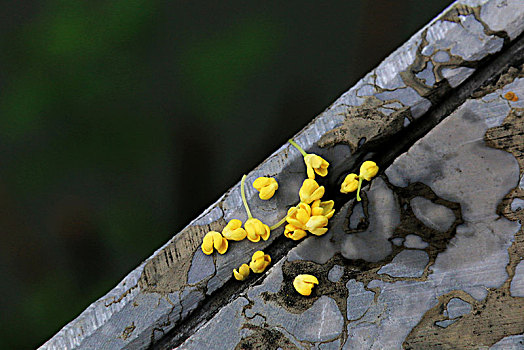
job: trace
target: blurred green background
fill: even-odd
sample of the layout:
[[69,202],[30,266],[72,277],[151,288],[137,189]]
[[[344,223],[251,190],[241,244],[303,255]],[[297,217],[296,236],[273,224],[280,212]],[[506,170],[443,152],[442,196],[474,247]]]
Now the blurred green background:
[[252,169],[451,2],[447,0],[396,0],[315,2],[311,1],[262,2],[240,1],[216,2],[132,0],[98,1],[18,1],[4,3],[0,18],[0,231],[2,238],[0,249],[1,298],[0,349],[25,349],[38,347],[101,295],[116,285],[123,277],[241,178],[241,174]]

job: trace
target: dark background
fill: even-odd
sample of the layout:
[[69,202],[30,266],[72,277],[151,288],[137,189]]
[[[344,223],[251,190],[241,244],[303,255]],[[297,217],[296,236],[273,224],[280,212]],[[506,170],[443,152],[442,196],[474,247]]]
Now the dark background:
[[248,172],[316,116],[373,67],[448,5],[451,0],[385,0],[320,2],[296,1],[272,2],[232,1],[219,5],[212,2],[135,0],[95,1],[18,1],[3,4],[0,19],[0,286],[0,349],[25,349],[39,346],[99,297],[115,286],[121,279]]

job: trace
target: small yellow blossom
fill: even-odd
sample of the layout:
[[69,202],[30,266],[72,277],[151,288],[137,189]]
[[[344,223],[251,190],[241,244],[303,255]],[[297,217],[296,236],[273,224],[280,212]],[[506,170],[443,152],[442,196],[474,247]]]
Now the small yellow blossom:
[[313,216],[316,216],[320,215],[324,216],[328,219],[329,219],[334,215],[335,209],[333,209],[334,205],[334,201],[332,200],[322,202],[319,200],[317,200],[312,203],[311,208],[311,212]]
[[360,169],[360,173],[359,176],[368,181],[370,181],[377,174],[379,169],[375,162],[371,161],[366,161],[361,165]]
[[375,162],[371,161],[365,161],[361,166],[359,175],[353,174],[347,175],[344,181],[341,186],[340,193],[348,193],[357,190],[357,201],[361,201],[360,192],[363,180],[370,181],[377,174],[379,169]]
[[344,180],[344,181],[341,186],[340,192],[345,194],[356,191],[358,187],[358,179],[359,179],[357,175],[353,173],[349,174],[348,174]]
[[244,227],[247,233],[247,237],[250,241],[255,242],[259,242],[261,237],[265,242],[269,238],[270,234],[270,229],[268,225],[264,224],[259,220],[254,218],[250,218],[245,222]]
[[315,276],[307,274],[303,274],[296,276],[293,282],[293,285],[296,291],[300,294],[305,296],[309,296],[310,295],[315,284],[319,284],[318,280]]
[[299,195],[302,202],[309,204],[316,200],[321,199],[325,192],[324,186],[319,186],[315,180],[311,179],[305,179],[299,191]]
[[309,219],[311,215],[311,209],[309,205],[304,203],[300,203],[297,207],[290,208],[287,215],[286,220],[289,224],[293,225],[294,227],[304,229],[306,224]]
[[271,259],[269,255],[264,253],[263,251],[256,251],[253,255],[250,263],[249,266],[254,273],[262,273],[270,263]]
[[285,227],[284,233],[285,237],[289,238],[296,241],[306,237],[307,234],[305,230],[296,227],[288,223]]
[[238,270],[236,269],[233,270],[233,273],[236,280],[242,281],[249,276],[250,272],[250,267],[246,264],[242,264]]
[[227,250],[228,246],[228,242],[226,238],[224,238],[219,232],[213,231],[209,231],[204,237],[203,242],[201,247],[203,252],[207,255],[213,254],[213,248],[217,250],[220,254],[224,254]]
[[328,219],[324,216],[321,215],[317,216],[311,216],[305,226],[308,231],[315,235],[320,236],[326,233],[328,229],[324,227],[328,224]]
[[277,181],[273,178],[267,177],[259,177],[253,182],[253,186],[258,192],[259,190],[259,195],[260,199],[265,200],[272,198],[272,197],[277,189],[278,189],[278,185]]
[[315,179],[315,173],[323,177],[327,175],[328,171],[329,163],[321,157],[315,154],[307,154],[304,158],[307,170],[307,175],[309,179]]
[[297,143],[291,139],[287,141],[292,145],[303,155],[306,166],[307,171],[307,175],[309,179],[315,179],[315,173],[323,177],[326,176],[328,172],[327,169],[329,167],[329,163],[321,157],[315,154],[309,154],[304,151]]
[[222,231],[222,235],[227,239],[229,240],[240,241],[246,238],[247,234],[246,230],[242,228],[242,221],[241,221],[237,219],[233,219],[229,221],[229,222],[224,228]]

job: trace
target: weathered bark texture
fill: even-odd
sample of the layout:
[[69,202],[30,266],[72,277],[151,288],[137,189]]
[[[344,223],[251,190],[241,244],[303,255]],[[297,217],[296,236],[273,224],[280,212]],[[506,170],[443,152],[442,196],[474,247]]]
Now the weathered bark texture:
[[[139,348],[236,349],[363,349],[459,349],[524,349],[524,235],[521,224],[524,220],[524,36],[524,2],[517,0],[462,0],[454,3],[348,91],[293,138],[308,151],[320,154],[331,163],[328,176],[318,181],[327,187],[325,199],[334,199],[338,208],[324,237],[308,237],[297,244],[282,236],[283,228],[272,231],[270,239],[256,244],[248,241],[232,242],[226,255],[205,256],[199,248],[206,231],[221,230],[229,219],[246,220],[238,184],[125,278],[117,287],[92,305],[43,345],[43,349],[95,348],[100,349]],[[303,159],[294,148],[284,145],[248,175],[247,184],[260,176],[276,176],[280,187],[275,197],[264,203],[250,185],[246,193],[254,215],[272,226],[298,201],[298,190],[306,174]],[[356,202],[353,195],[342,195],[337,191],[344,176],[370,157],[378,162],[381,173],[364,189],[363,202]],[[274,263],[266,273],[239,283],[232,278],[232,270],[247,262],[255,250],[269,251]],[[299,296],[291,286],[295,275],[305,273],[314,274],[321,282],[310,297]]]

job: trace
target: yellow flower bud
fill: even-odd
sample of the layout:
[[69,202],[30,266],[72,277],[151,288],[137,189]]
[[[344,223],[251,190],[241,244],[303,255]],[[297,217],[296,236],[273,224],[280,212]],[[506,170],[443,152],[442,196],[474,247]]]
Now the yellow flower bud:
[[264,271],[271,261],[271,259],[269,255],[264,253],[263,251],[256,251],[253,255],[250,263],[249,266],[254,273],[261,273]]
[[341,186],[340,192],[345,194],[356,191],[357,190],[359,181],[358,182],[358,177],[356,174],[352,173],[353,174],[348,174],[344,180],[344,181]]
[[220,254],[224,254],[227,250],[228,246],[228,242],[226,238],[222,237],[221,233],[214,231],[209,231],[204,237],[203,242],[201,247],[204,254],[209,255],[213,253],[213,248],[217,250]]
[[311,208],[311,212],[313,216],[317,216],[321,215],[327,217],[325,218],[330,219],[334,214],[335,210],[333,209],[334,205],[334,201],[333,200],[321,202],[320,200],[317,200],[312,203]]
[[309,296],[310,295],[315,284],[319,284],[318,280],[315,276],[307,274],[303,274],[296,276],[293,282],[293,285],[296,291],[300,294],[305,296]]
[[268,225],[264,224],[259,220],[254,218],[250,218],[245,222],[244,227],[247,233],[247,237],[250,241],[254,242],[258,242],[262,238],[265,242],[269,238],[270,234],[270,229]]
[[227,239],[229,240],[240,241],[247,237],[247,233],[242,227],[242,221],[241,221],[237,219],[233,219],[229,221],[229,222],[224,228],[222,231],[222,235]]
[[299,191],[299,195],[302,202],[309,204],[315,200],[321,199],[324,194],[325,190],[324,186],[319,186],[315,180],[311,179],[305,179]]
[[323,177],[327,175],[328,172],[327,169],[329,167],[329,163],[321,157],[315,154],[308,154],[304,156],[304,160],[306,165],[307,171],[307,175],[309,179],[315,179],[315,173]]
[[266,200],[270,199],[278,188],[278,184],[276,180],[274,178],[266,177],[259,177],[253,182],[253,186],[258,192],[259,190],[259,195],[260,199],[265,200]]
[[361,165],[360,170],[360,172],[359,176],[363,177],[365,180],[370,181],[377,173],[379,169],[375,162],[371,161],[366,161]]
[[242,264],[238,270],[236,269],[233,270],[234,278],[240,281],[241,281],[248,277],[250,273],[250,269],[248,265],[246,264]]
[[293,240],[299,240],[303,238],[307,235],[305,230],[298,228],[291,224],[285,225],[284,236]]
[[324,216],[311,216],[306,225],[306,229],[313,234],[319,236],[325,234],[328,230],[328,229],[324,227],[328,224],[328,219]]
[[304,229],[306,224],[309,219],[311,215],[311,209],[309,205],[304,203],[300,203],[297,207],[290,208],[287,215],[286,220],[287,222],[295,227],[299,228]]

